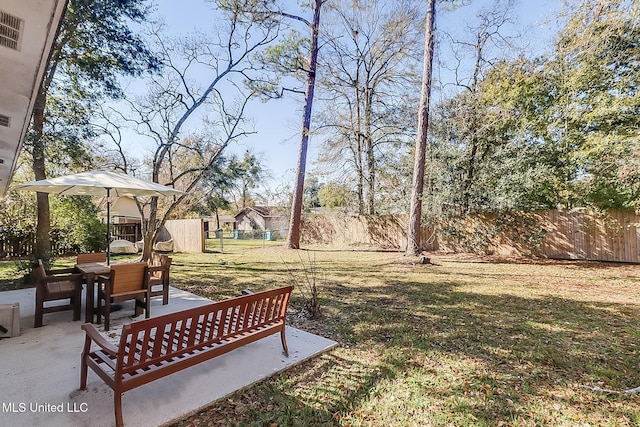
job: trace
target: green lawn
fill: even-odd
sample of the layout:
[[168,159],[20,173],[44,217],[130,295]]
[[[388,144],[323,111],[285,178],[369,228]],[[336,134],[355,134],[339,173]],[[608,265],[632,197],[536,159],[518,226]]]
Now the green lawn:
[[[400,254],[317,247],[310,251],[284,251],[280,244],[274,247],[238,248],[229,243],[226,254],[175,255],[172,281],[185,289],[217,299],[231,297],[246,288],[260,290],[290,282],[293,273],[302,284],[301,260],[315,260],[324,311],[321,320],[309,320],[293,312],[291,322],[301,328],[332,338],[342,344],[337,350],[238,393],[179,423],[174,426],[218,425],[293,426],[324,425],[362,426],[487,425],[558,426],[595,425],[628,426],[640,424],[640,395],[609,395],[590,391],[582,386],[625,389],[640,385],[638,366],[640,301],[636,291],[640,266],[596,263],[560,262],[489,262],[461,257],[434,256],[435,265],[415,266],[407,263]],[[301,310],[303,299],[299,288],[292,302],[293,309]]]
[[285,251],[280,242],[225,241],[225,253],[214,252],[173,255],[172,284],[198,294],[218,299],[234,296],[242,289],[261,290],[291,282],[295,275],[299,284],[305,282],[300,260],[316,262],[323,316],[314,321],[303,316],[303,286],[298,286],[292,299],[290,324],[338,341],[341,345],[333,351],[237,393],[172,426],[451,426],[630,426],[640,424],[640,395],[602,394],[584,387],[597,387],[621,390],[639,386],[640,298],[637,291],[640,266],[584,262],[491,260],[459,256],[433,256],[434,265],[412,265],[397,253],[352,250],[348,248],[309,247],[306,251]]

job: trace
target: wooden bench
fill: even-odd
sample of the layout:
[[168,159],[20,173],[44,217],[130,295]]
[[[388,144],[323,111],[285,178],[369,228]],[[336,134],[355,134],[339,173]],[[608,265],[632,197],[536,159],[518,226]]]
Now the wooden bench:
[[[122,407],[122,393],[215,357],[252,342],[279,332],[284,352],[288,356],[285,332],[286,311],[293,286],[280,288],[246,295],[124,325],[118,346],[113,345],[104,338],[92,324],[83,324],[82,329],[87,333],[81,359],[80,390],[86,389],[88,367],[92,369],[102,380],[114,390],[114,405],[116,426],[123,426]],[[92,342],[99,346],[92,351]]]

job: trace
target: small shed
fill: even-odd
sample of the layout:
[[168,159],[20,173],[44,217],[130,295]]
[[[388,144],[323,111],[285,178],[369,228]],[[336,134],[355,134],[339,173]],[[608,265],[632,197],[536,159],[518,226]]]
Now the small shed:
[[[115,198],[110,207],[112,227],[114,237],[132,242],[136,242],[142,239],[141,218],[136,202],[132,197],[123,196]],[[107,209],[107,199],[104,197],[99,200],[98,206],[101,212],[102,221],[106,223]]]
[[213,238],[217,236],[216,232],[219,228],[226,232],[232,232],[235,228],[235,218],[233,215],[225,214],[221,214],[216,217],[214,216],[202,217],[204,224],[204,229],[206,238]]
[[277,231],[284,234],[288,227],[288,219],[283,209],[278,207],[255,206],[245,208],[235,215],[236,227],[237,230],[246,232],[257,231]]

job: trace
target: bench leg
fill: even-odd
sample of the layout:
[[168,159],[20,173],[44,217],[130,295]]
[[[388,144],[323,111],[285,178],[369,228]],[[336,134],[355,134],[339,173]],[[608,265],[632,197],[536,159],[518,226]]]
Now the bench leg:
[[281,340],[284,351],[285,356],[289,358],[287,343],[286,344],[285,326],[283,325],[281,332]]
[[83,353],[81,362],[80,383],[80,390],[86,390],[88,367],[86,361],[85,355]]
[[88,371],[87,358],[89,354],[92,340],[86,335],[83,351],[81,355],[80,386],[80,390],[86,390],[87,377]]
[[117,392],[114,389],[114,405],[115,415],[116,427],[123,427],[124,425],[123,421],[122,406],[122,397],[121,393]]

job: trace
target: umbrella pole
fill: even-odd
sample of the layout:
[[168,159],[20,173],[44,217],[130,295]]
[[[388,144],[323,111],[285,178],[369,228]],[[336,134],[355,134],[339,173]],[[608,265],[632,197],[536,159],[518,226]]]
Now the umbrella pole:
[[106,245],[107,243],[106,251],[106,255],[107,265],[110,265],[110,242],[111,238],[110,227],[110,192],[111,188],[106,188],[107,194],[107,222]]

